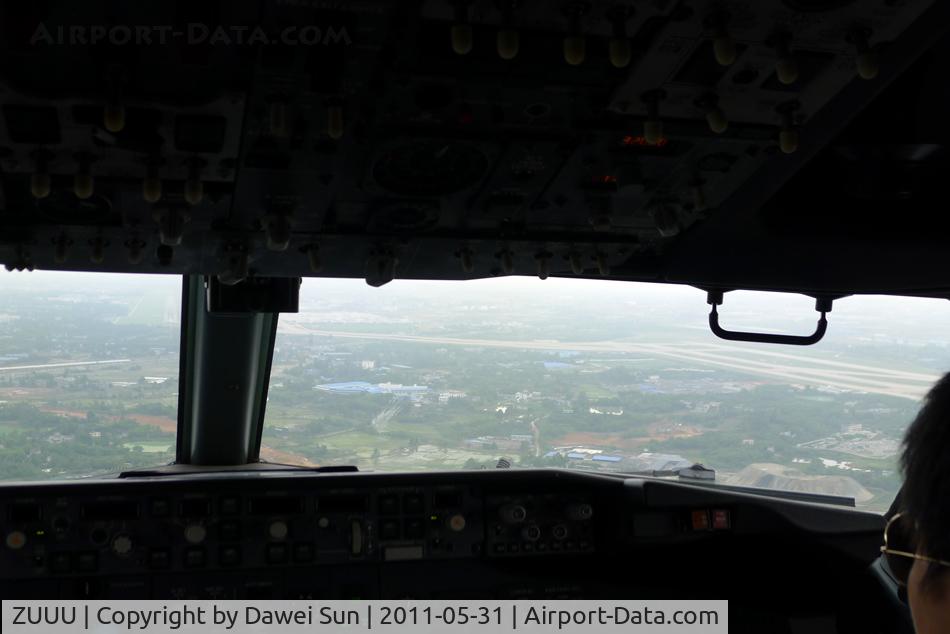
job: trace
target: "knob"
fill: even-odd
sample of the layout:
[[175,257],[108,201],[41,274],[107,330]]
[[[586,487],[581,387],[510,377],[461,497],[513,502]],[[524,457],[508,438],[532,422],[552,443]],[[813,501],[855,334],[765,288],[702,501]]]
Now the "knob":
[[553,527],[551,533],[554,539],[559,540],[565,539],[568,535],[568,528],[563,524],[558,524]]
[[466,520],[463,514],[455,514],[449,518],[448,525],[450,529],[454,532],[460,532],[464,530],[466,525]]
[[87,167],[78,172],[74,177],[74,192],[77,198],[84,200],[90,198],[94,192],[94,181],[93,176],[89,172]]
[[592,517],[593,511],[591,504],[581,503],[569,505],[567,508],[567,514],[569,518],[574,521],[581,521],[590,519]]
[[628,66],[632,58],[632,47],[630,41],[625,37],[613,37],[609,43],[609,56],[612,65],[617,68],[624,68]]
[[117,101],[111,101],[104,106],[103,120],[103,124],[106,130],[112,133],[117,133],[122,131],[125,126],[125,109],[123,105]]
[[500,518],[506,523],[521,523],[526,519],[527,513],[525,507],[517,504],[512,504],[501,507],[499,511]]
[[113,539],[112,546],[112,551],[117,555],[122,557],[126,556],[132,551],[133,545],[132,539],[128,535],[120,534]]
[[47,198],[51,191],[51,175],[45,171],[36,171],[31,176],[31,192],[34,198],[39,199]]
[[268,532],[271,538],[277,540],[282,540],[286,538],[288,534],[288,525],[283,521],[278,520],[273,522],[269,525]]
[[586,57],[586,39],[583,35],[577,34],[572,34],[564,38],[563,45],[565,62],[573,66],[578,66],[583,63]]
[[530,525],[523,528],[521,532],[522,537],[527,541],[537,541],[541,536],[541,529],[536,525]]
[[162,195],[162,183],[156,174],[154,175],[147,175],[143,180],[143,198],[145,202],[152,203],[158,202]]
[[14,550],[18,550],[24,547],[27,541],[26,535],[21,531],[12,531],[6,535],[6,544],[9,549]]
[[201,544],[205,539],[207,535],[207,531],[206,527],[200,524],[190,524],[185,527],[184,536],[186,541],[191,544]]
[[518,55],[520,44],[519,30],[509,27],[500,29],[497,33],[496,40],[497,51],[500,58],[506,60],[512,60]]

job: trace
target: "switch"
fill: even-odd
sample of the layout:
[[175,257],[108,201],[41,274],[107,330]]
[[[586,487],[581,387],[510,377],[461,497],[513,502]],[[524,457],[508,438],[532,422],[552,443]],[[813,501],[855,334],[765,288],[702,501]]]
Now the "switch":
[[386,519],[381,521],[380,526],[380,539],[387,540],[394,540],[399,538],[400,534],[400,528],[398,520],[392,519]]
[[240,513],[240,499],[234,496],[222,497],[220,503],[220,511],[222,515],[236,515]]
[[708,511],[704,510],[694,510],[691,514],[691,522],[692,530],[697,531],[706,531],[710,529],[710,520]]
[[413,493],[414,494],[406,494],[403,499],[403,509],[406,514],[420,514],[424,512],[424,499],[422,495]]
[[293,558],[296,563],[308,563],[314,560],[315,553],[314,546],[309,543],[300,543],[294,545],[293,552]]
[[205,550],[202,548],[190,548],[185,551],[184,564],[186,568],[195,568],[204,566],[206,558]]
[[97,568],[97,554],[94,552],[85,552],[77,555],[76,562],[77,570],[81,572],[94,572]]
[[218,536],[221,541],[236,541],[240,540],[241,536],[240,524],[235,521],[223,521],[219,524],[218,531]]
[[49,560],[49,566],[51,571],[55,573],[62,573],[69,572],[71,567],[70,554],[61,552],[50,555]]
[[285,563],[287,559],[287,544],[279,543],[277,544],[268,544],[267,549],[267,562],[270,564],[278,564]]
[[712,511],[712,528],[715,530],[729,530],[731,527],[731,519],[729,510],[717,509]]
[[386,494],[388,495],[380,495],[378,499],[378,505],[379,513],[383,515],[389,515],[398,514],[399,510],[399,501],[397,495]]
[[363,542],[362,525],[359,520],[352,520],[350,527],[350,534],[351,554],[355,556],[361,556],[363,553]]
[[225,545],[220,548],[219,553],[219,563],[224,566],[232,566],[240,564],[241,558],[241,551],[239,546],[233,545]]
[[404,525],[404,534],[407,539],[423,539],[425,535],[425,526],[423,520],[419,519],[406,519]]
[[149,554],[149,567],[155,569],[164,569],[169,567],[170,563],[170,554],[168,550],[164,549],[153,549]]

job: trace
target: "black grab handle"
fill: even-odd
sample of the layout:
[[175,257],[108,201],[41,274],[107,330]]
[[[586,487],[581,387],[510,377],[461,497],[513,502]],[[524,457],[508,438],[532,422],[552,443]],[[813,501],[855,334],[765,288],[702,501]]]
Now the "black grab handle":
[[816,301],[816,310],[821,313],[814,334],[804,336],[750,332],[732,331],[722,328],[719,322],[719,317],[717,306],[723,303],[723,291],[709,291],[707,301],[711,306],[711,311],[709,315],[709,326],[713,333],[724,340],[746,342],[772,344],[806,346],[813,345],[821,341],[827,332],[828,323],[826,315],[832,308],[832,298],[819,297]]

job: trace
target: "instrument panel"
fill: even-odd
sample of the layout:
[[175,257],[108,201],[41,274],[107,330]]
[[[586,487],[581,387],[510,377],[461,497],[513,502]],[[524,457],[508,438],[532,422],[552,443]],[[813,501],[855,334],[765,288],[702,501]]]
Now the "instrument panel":
[[582,597],[603,583],[576,572],[586,565],[633,555],[641,549],[681,548],[710,542],[734,543],[739,536],[795,530],[821,532],[830,545],[838,534],[852,537],[836,546],[842,556],[868,562],[875,556],[880,517],[847,509],[681,485],[677,483],[549,470],[410,474],[330,474],[271,472],[178,475],[99,481],[0,486],[0,514],[4,542],[0,551],[0,584],[4,597],[69,598],[359,598],[424,596],[513,596],[536,595]]

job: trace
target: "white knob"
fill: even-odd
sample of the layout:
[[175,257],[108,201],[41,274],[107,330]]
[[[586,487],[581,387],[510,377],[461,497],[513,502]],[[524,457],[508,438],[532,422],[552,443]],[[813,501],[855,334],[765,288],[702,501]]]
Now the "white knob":
[[207,535],[207,530],[204,525],[196,524],[191,524],[185,527],[184,536],[186,541],[191,544],[199,544],[203,542]]
[[288,533],[288,525],[283,521],[275,521],[270,524],[269,529],[270,537],[276,540],[282,540],[286,538]]
[[112,545],[112,549],[114,553],[120,556],[128,555],[132,550],[133,544],[131,538],[127,535],[117,535],[113,541]]

